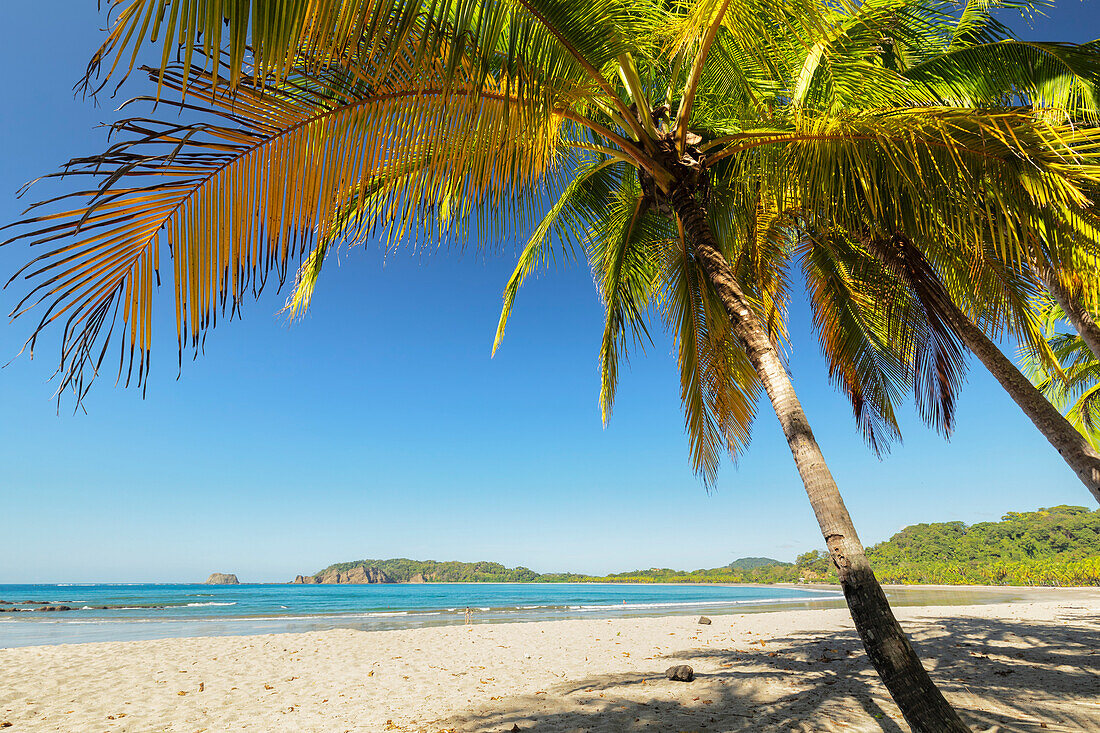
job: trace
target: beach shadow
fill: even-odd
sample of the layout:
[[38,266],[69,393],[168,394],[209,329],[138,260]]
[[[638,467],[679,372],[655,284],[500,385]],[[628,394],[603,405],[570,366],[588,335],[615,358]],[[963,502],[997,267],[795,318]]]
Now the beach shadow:
[[[569,680],[536,694],[493,701],[426,727],[425,731],[487,732],[528,731],[611,733],[634,731],[883,731],[899,733],[910,730],[869,664],[856,633],[852,631],[803,632],[767,640],[769,645],[744,649],[685,649],[666,653],[654,667],[687,662],[698,670],[693,683],[674,683],[654,674],[616,674]],[[935,681],[973,731],[1100,731],[1100,622],[1079,618],[1050,622],[943,616],[935,619],[911,619],[903,623]]]

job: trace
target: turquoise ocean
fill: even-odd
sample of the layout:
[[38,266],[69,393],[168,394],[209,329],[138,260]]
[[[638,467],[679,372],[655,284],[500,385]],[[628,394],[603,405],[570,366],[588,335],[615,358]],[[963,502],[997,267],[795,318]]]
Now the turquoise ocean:
[[[718,614],[770,608],[811,608],[843,602],[840,591],[766,586],[646,585],[597,584],[400,584],[396,585],[304,585],[90,584],[0,585],[0,609],[30,609],[0,612],[0,647],[201,636],[299,632],[341,628],[380,630],[464,623],[466,607],[472,609],[472,623],[489,623],[680,614]],[[64,611],[35,611],[45,604],[72,608]]]

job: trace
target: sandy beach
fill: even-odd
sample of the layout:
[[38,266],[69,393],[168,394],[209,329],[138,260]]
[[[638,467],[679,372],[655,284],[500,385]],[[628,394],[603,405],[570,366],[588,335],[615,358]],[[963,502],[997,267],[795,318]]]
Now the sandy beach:
[[[687,616],[473,625],[370,632],[335,630],[312,633],[41,646],[0,650],[0,725],[11,731],[424,731],[535,731],[551,733],[590,731],[905,731],[909,729],[873,673],[844,609],[717,615],[709,626]],[[907,607],[897,613],[938,683],[975,731],[1100,730],[1100,589],[1021,589],[1023,600],[995,605]],[[698,678],[690,683],[668,681],[663,672],[672,664],[691,664]]]

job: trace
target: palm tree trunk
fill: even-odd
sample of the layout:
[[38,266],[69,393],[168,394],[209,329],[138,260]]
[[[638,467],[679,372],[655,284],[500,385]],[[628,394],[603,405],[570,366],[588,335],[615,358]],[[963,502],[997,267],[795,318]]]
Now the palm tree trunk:
[[951,321],[963,342],[978,358],[1058,452],[1096,499],[1100,503],[1100,455],[1060,412],[1038,390],[1000,350],[987,335],[960,311]]
[[1054,300],[1062,309],[1073,327],[1095,357],[1100,360],[1100,328],[1091,315],[1078,298],[1063,285],[1057,272],[1051,268],[1041,265],[1037,270],[1047,289]]
[[973,352],[1076,474],[1096,500],[1100,503],[1100,454],[1019,370],[1016,366],[996,345],[958,306],[946,291],[937,275],[920,250],[906,236],[897,235],[887,238],[873,237],[867,243],[885,265],[906,280],[925,308],[936,312],[948,323],[968,349]]
[[849,514],[779,356],[739,286],[727,261],[716,245],[703,212],[689,187],[683,186],[673,191],[672,202],[694,255],[709,278],[731,318],[732,329],[744,344],[749,359],[759,376],[782,427],[837,572],[855,626],[874,667],[912,729],[920,733],[969,731],[932,681],[893,614],[886,597],[870,567]]

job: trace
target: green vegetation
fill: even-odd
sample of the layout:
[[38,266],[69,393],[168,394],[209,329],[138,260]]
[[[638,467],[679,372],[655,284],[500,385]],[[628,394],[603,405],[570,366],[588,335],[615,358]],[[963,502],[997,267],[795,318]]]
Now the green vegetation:
[[[868,548],[867,555],[879,580],[885,583],[910,584],[1069,585],[1100,585],[1100,510],[1090,511],[1083,507],[1063,505],[1025,513],[1009,512],[998,522],[985,522],[968,526],[961,522],[948,522],[907,526],[887,541]],[[799,556],[797,564],[803,578],[836,583],[836,576],[826,553],[815,551]]]
[[[1010,512],[999,521],[968,525],[958,521],[907,526],[887,541],[869,547],[866,553],[880,582],[902,584],[1067,585],[1100,585],[1100,511],[1063,505],[1030,512]],[[361,565],[378,568],[396,582],[407,582],[419,576],[426,582],[520,582],[691,583],[722,583],[839,582],[827,553],[817,550],[800,555],[794,564],[763,557],[743,557],[723,567],[689,571],[655,568],[598,576],[568,573],[538,573],[525,567],[508,568],[495,562],[419,561],[407,559],[363,560],[333,564],[316,574],[317,578],[330,571],[344,572]]]
[[741,558],[728,566],[712,569],[702,569],[691,571],[683,571],[656,568],[615,574],[590,579],[601,582],[648,583],[762,583],[797,582],[799,575],[794,565],[767,558],[754,558]]
[[399,558],[383,560],[373,560],[369,559],[332,564],[314,575],[317,579],[329,572],[346,572],[359,566],[372,567],[379,569],[396,582],[409,582],[418,576],[425,582],[577,582],[587,580],[587,576],[572,574],[540,574],[524,567],[509,568],[494,562],[424,561]]
[[732,570],[750,570],[762,567],[773,566],[790,566],[791,564],[764,557],[745,557],[734,561],[727,567]]
[[793,565],[768,558],[741,558],[725,567],[709,570],[682,571],[656,568],[602,576],[597,576],[569,573],[537,573],[525,567],[508,568],[496,562],[420,561],[403,558],[382,560],[369,559],[332,564],[314,575],[317,579],[330,572],[347,572],[359,566],[378,568],[396,582],[409,582],[418,577],[425,582],[606,582],[637,583],[742,582],[767,583],[797,580]]
[[1049,304],[1041,312],[1044,336],[1059,369],[1056,369],[1033,348],[1021,348],[1020,358],[1024,372],[1042,393],[1094,447],[1100,447],[1100,362],[1083,338],[1075,331],[1066,330],[1067,314],[1060,306]]

